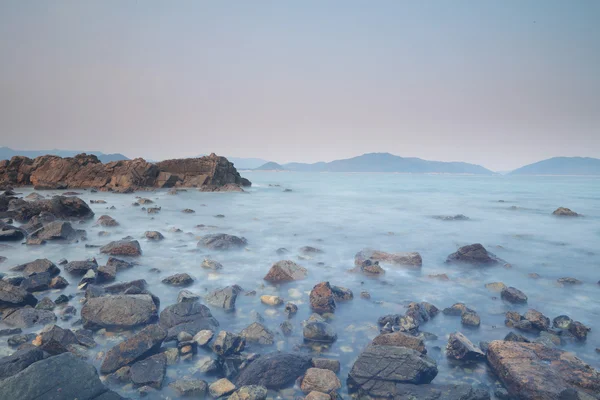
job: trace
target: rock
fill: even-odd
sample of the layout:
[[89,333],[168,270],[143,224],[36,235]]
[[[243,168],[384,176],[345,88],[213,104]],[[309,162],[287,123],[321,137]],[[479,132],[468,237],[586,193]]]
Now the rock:
[[474,311],[470,310],[465,312],[461,314],[461,321],[462,325],[473,327],[479,327],[480,325],[480,318],[478,314]]
[[280,328],[284,336],[291,336],[293,332],[293,326],[290,321],[288,321],[286,320],[280,324]]
[[518,335],[512,332],[511,332],[505,336],[504,341],[518,342],[529,343],[530,341],[528,339],[521,335]]
[[198,246],[202,246],[208,248],[212,250],[229,250],[242,248],[247,245],[247,240],[244,238],[226,234],[219,233],[221,234],[211,234],[203,236],[199,242],[198,241]]
[[227,286],[227,287],[210,292],[206,297],[205,300],[207,303],[224,309],[230,311],[235,308],[235,302],[239,293],[239,291],[236,287],[232,286]]
[[46,241],[65,242],[77,240],[85,237],[85,231],[73,229],[71,223],[60,221],[53,221],[43,226],[39,229],[31,233],[30,238],[42,241]]
[[20,287],[25,290],[29,292],[35,292],[47,290],[49,289],[49,286],[52,280],[51,274],[47,273],[43,273],[32,275],[26,278],[21,282]]
[[56,305],[52,300],[47,297],[44,297],[43,299],[39,301],[35,308],[41,310],[53,311],[56,306]]
[[138,240],[120,240],[118,241],[114,241],[100,248],[100,252],[106,254],[113,256],[140,256],[142,252]]
[[61,272],[56,265],[47,259],[37,259],[37,260],[24,264],[19,265],[10,269],[11,271],[15,271],[20,272],[27,277],[35,274],[46,273],[44,272],[50,273],[52,276],[57,275]]
[[494,283],[489,283],[484,286],[489,290],[493,292],[501,292],[504,288],[505,290],[506,286],[504,283],[500,282],[492,282]]
[[97,273],[97,272],[91,269],[86,272],[86,273],[82,278],[78,286],[79,289],[83,289],[87,287],[87,285],[96,283]]
[[266,295],[264,295],[260,297],[261,302],[264,304],[273,306],[277,306],[283,304],[283,300],[280,297],[276,296]]
[[575,278],[569,277],[558,278],[557,282],[562,285],[575,285],[582,284],[583,282]]
[[387,346],[393,346],[409,348],[419,352],[423,354],[427,353],[423,340],[417,337],[413,336],[400,332],[389,333],[381,334],[373,339],[372,345],[376,346],[380,345]]
[[466,263],[476,265],[491,265],[499,263],[500,259],[493,254],[488,252],[481,244],[477,243],[471,245],[460,247],[458,251],[449,255],[446,261],[448,263]]
[[274,334],[268,329],[263,325],[257,322],[255,322],[250,325],[240,332],[240,336],[242,336],[249,343],[257,343],[263,345],[270,345],[274,343]]
[[107,215],[102,215],[96,222],[96,224],[105,227],[114,227],[119,225],[119,223],[113,218]]
[[178,303],[187,302],[194,302],[200,300],[200,296],[194,293],[187,290],[181,290],[178,295],[177,301]]
[[457,360],[466,361],[475,361],[485,359],[485,354],[478,348],[465,336],[461,332],[457,332],[450,335],[446,349],[447,351],[447,356]]
[[107,352],[99,371],[103,374],[112,373],[120,368],[146,357],[159,349],[167,334],[166,330],[157,324],[153,324],[146,327],[137,333],[112,348]]
[[341,383],[335,373],[327,369],[309,368],[306,372],[302,380],[301,387],[302,391],[307,394],[313,391],[316,391],[326,393],[330,393],[336,391],[341,388]]
[[85,329],[98,329],[102,328],[113,329],[117,328],[128,329],[153,322],[157,317],[157,307],[150,295],[144,294],[137,295],[113,295],[91,298],[89,298],[81,310],[81,316]]
[[61,276],[55,276],[51,281],[49,287],[52,289],[61,289],[66,288],[69,284],[67,280]]
[[314,368],[330,370],[337,374],[340,370],[340,363],[338,360],[334,360],[323,358],[313,358],[312,361],[312,365]]
[[106,264],[107,267],[113,267],[115,268],[117,272],[132,268],[134,265],[133,263],[126,261],[113,257],[109,257],[109,258]]
[[202,268],[215,270],[219,270],[223,268],[222,264],[214,260],[208,259],[204,259],[203,263],[201,265]]
[[565,315],[561,315],[553,319],[553,327],[561,329],[568,329],[572,322],[571,318]]
[[75,334],[69,329],[64,329],[56,325],[52,325],[45,328],[40,334],[36,340],[38,342],[38,346],[43,350],[52,355],[60,354],[69,351],[70,345],[79,344],[79,341]]
[[591,329],[580,322],[578,321],[573,321],[569,326],[568,331],[577,339],[582,341],[587,339],[587,333],[592,330]]
[[366,393],[374,397],[388,397],[390,393],[394,393],[396,384],[401,383],[426,384],[431,382],[438,373],[437,365],[434,360],[414,350],[402,347],[369,345],[360,355],[354,364],[348,376],[347,384],[349,392],[357,392]]
[[31,333],[29,334],[22,334],[11,336],[7,341],[8,345],[12,347],[17,347],[23,345],[27,342],[30,346],[33,340],[37,338],[35,333]]
[[[16,221],[21,222],[27,222],[33,217],[43,212],[51,213],[56,219],[63,220],[84,220],[92,218],[94,214],[86,203],[78,197],[55,196],[50,199],[45,199],[32,202],[20,201],[12,206],[12,212]],[[0,166],[0,175],[2,174]]]
[[560,399],[560,394],[566,389],[575,389],[591,394],[600,393],[600,373],[570,353],[535,343],[525,343],[501,341],[491,341],[486,358],[495,375],[500,379],[511,396],[521,399]]
[[563,216],[574,217],[579,216],[579,214],[569,209],[569,208],[560,207],[556,209],[552,214],[556,216]]
[[113,281],[116,279],[116,275],[117,271],[116,266],[113,264],[109,264],[102,266],[98,267],[97,272],[97,279],[98,283],[104,283]]
[[157,389],[161,389],[166,372],[167,362],[165,354],[160,353],[135,363],[130,368],[130,375],[132,383],[136,386],[148,386]]
[[216,399],[220,397],[225,396],[235,391],[236,387],[232,382],[225,378],[223,378],[216,381],[209,385],[209,392],[212,397]]
[[117,400],[122,398],[109,390],[102,384],[94,367],[69,352],[35,362],[20,372],[4,380],[0,386],[0,399],[45,399],[52,400],[65,399],[94,400]]
[[273,264],[266,276],[263,279],[267,281],[273,283],[277,283],[293,281],[304,279],[307,275],[307,270],[292,261],[288,260],[284,260]]
[[214,331],[220,325],[212,315],[208,307],[197,302],[182,302],[166,307],[160,314],[160,325],[168,331],[166,341],[174,340],[180,332],[186,332],[193,335],[203,330],[209,330]]
[[450,216],[444,215],[437,215],[432,217],[432,218],[445,221],[465,221],[470,219],[466,216],[462,214],[458,214],[453,216],[451,214]]
[[306,371],[311,367],[311,357],[307,355],[302,354],[279,352],[275,352],[260,356],[259,358],[249,364],[246,368],[242,369],[235,382],[238,387],[249,385],[259,385],[269,389],[276,390],[293,385],[297,378],[303,376]]
[[321,313],[331,313],[335,312],[336,305],[333,292],[331,286],[328,282],[321,282],[313,287],[310,294],[310,301],[311,309],[316,312]]
[[315,342],[332,343],[337,340],[337,335],[333,327],[325,322],[315,321],[306,323],[304,327],[303,332],[304,339],[310,341]]
[[199,346],[204,346],[208,344],[213,337],[214,336],[214,332],[210,330],[201,330],[193,336],[193,341]]
[[243,386],[234,392],[229,398],[229,400],[266,400],[267,396],[267,389],[261,386],[253,385]]
[[176,381],[169,384],[169,387],[175,391],[179,395],[183,397],[196,397],[200,398],[204,397],[207,391],[208,387],[207,383],[205,381],[196,379],[180,379]]
[[298,309],[298,307],[296,304],[289,302],[285,305],[284,312],[289,318],[290,318],[297,313]]
[[42,350],[36,347],[19,350],[12,354],[12,355],[0,358],[0,381],[1,381],[22,371],[34,363],[42,360],[44,355]]
[[19,241],[25,239],[26,233],[22,230],[11,225],[3,225],[0,221],[0,242],[9,241]]
[[145,234],[144,234],[147,239],[152,240],[158,241],[164,239],[164,237],[160,232],[156,231],[146,231]]
[[342,287],[336,286],[331,286],[331,290],[332,290],[335,301],[345,301],[352,300],[353,298],[353,293],[350,289]]
[[38,325],[44,325],[56,322],[56,316],[52,311],[38,310],[27,306],[23,308],[12,310],[12,312],[3,315],[3,321],[8,327],[29,328]]
[[240,352],[244,349],[246,341],[244,337],[225,331],[220,331],[214,340],[212,348],[215,353],[221,356],[225,356],[235,354]]
[[420,254],[416,252],[392,253],[388,253],[381,251],[369,249],[364,249],[355,255],[355,265],[359,267],[364,266],[367,261],[370,261],[369,266],[380,262],[382,263],[407,266],[416,268],[420,268],[422,265],[422,258]]
[[311,392],[304,397],[304,400],[331,400],[331,396],[328,394],[323,393],[315,391],[314,391],[312,392]]
[[194,280],[193,279],[189,274],[185,273],[180,273],[168,277],[163,279],[161,283],[167,284],[173,286],[186,286],[192,284]]
[[98,267],[97,260],[94,258],[88,260],[82,261],[72,261],[68,263],[63,267],[65,271],[74,275],[84,275],[90,270],[96,271]]
[[441,312],[446,315],[455,316],[459,316],[463,314],[465,312],[469,310],[464,303],[456,303],[451,306],[451,307],[446,308]]
[[490,400],[490,395],[487,388],[475,387],[469,384],[427,384],[423,385],[403,384],[397,384],[392,394],[394,399],[442,400]]
[[360,296],[362,299],[366,299],[367,300],[371,299],[371,296],[369,292],[365,291],[361,291]]
[[527,297],[524,293],[517,289],[513,287],[508,287],[503,289],[501,293],[501,298],[506,301],[516,304],[522,304],[527,303]]
[[529,309],[524,315],[525,320],[529,321],[533,327],[539,331],[545,331],[549,329],[550,325],[550,319],[538,311],[533,309]]

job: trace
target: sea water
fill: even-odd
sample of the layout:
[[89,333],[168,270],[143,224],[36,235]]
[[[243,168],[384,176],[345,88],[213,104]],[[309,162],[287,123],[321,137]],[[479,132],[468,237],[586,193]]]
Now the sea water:
[[[439,373],[433,383],[452,382],[482,383],[493,387],[496,380],[484,363],[464,366],[447,360],[443,351],[450,333],[461,330],[473,343],[503,338],[511,329],[504,326],[504,313],[512,309],[523,313],[532,307],[551,319],[564,313],[592,328],[585,343],[567,343],[562,347],[599,369],[600,323],[600,177],[536,177],[337,173],[245,172],[254,185],[243,193],[204,193],[191,188],[172,196],[164,190],[123,194],[77,190],[91,207],[96,217],[75,227],[87,230],[87,242],[38,246],[17,245],[0,251],[8,259],[0,265],[0,271],[7,272],[10,267],[39,258],[77,260],[95,257],[101,266],[109,258],[90,245],[102,245],[129,235],[139,240],[143,251],[137,267],[117,273],[117,282],[145,278],[149,290],[161,298],[161,309],[175,302],[180,289],[160,283],[168,275],[186,272],[196,280],[187,290],[203,295],[218,288],[238,283],[245,291],[256,290],[257,296],[239,296],[232,314],[209,305],[221,328],[237,333],[254,321],[252,310],[262,314],[265,326],[277,334],[275,346],[249,346],[250,351],[261,353],[277,350],[316,351],[303,345],[302,322],[310,316],[309,293],[314,284],[324,281],[353,290],[355,299],[339,303],[331,322],[339,337],[332,346],[318,349],[324,357],[339,359],[343,368],[339,374],[342,383],[362,349],[379,333],[378,316],[404,312],[409,301],[427,301],[442,309],[460,301],[480,313],[481,326],[472,330],[461,326],[460,317],[440,314],[420,327],[438,338],[426,342],[429,356],[437,360]],[[417,270],[384,264],[385,274],[376,278],[349,272],[354,266],[354,255],[364,247],[390,252],[418,251],[423,257],[423,267]],[[480,268],[445,263],[446,257],[460,246],[478,242],[511,265]],[[305,280],[273,286],[262,280],[272,264],[280,259],[291,259],[309,270]],[[196,246],[200,236],[212,233],[226,233],[245,237],[249,243],[243,251],[216,252]],[[298,305],[299,313],[291,319],[295,331],[291,337],[283,337],[278,326],[287,318],[282,309],[261,304],[259,297],[264,294],[277,295]],[[498,293],[491,292],[483,285],[499,281],[522,290],[529,297],[527,306],[504,303]],[[168,367],[168,380],[189,376],[214,381],[197,372],[197,364],[211,353],[201,348],[193,360]],[[98,338],[99,347],[90,351],[89,361],[98,368],[102,360],[95,355],[124,339],[118,336]],[[132,205],[138,196],[149,198],[162,210],[154,215]],[[55,299],[59,293],[76,294],[78,278],[62,273],[71,283],[66,290],[40,294]],[[107,213],[118,221],[120,226],[109,228],[94,225],[95,219]],[[561,205],[584,215],[576,218],[552,216],[552,211]],[[206,257],[224,264],[220,271],[205,270],[200,265]],[[297,251],[304,245],[322,249],[324,253],[306,257]],[[148,241],[143,232],[157,229],[166,237],[161,241]],[[560,286],[556,279],[573,276],[584,283],[572,286]],[[433,217],[458,215],[467,215],[467,221],[441,220]],[[0,346],[3,355],[11,353],[3,337]],[[429,277],[436,274],[447,274],[448,282]],[[285,256],[276,255],[280,247],[291,251]],[[370,300],[360,298],[362,290],[370,293]],[[69,303],[80,309],[79,296]],[[531,272],[541,275],[538,280],[527,277]],[[49,197],[62,191],[39,192]],[[89,204],[92,200],[106,200],[106,204]],[[75,319],[58,324],[69,328]],[[185,208],[196,210],[192,215],[181,212]],[[25,188],[18,190],[25,195],[34,190]],[[132,392],[121,390],[122,395],[133,396]],[[99,236],[100,231],[107,231],[110,236]]]

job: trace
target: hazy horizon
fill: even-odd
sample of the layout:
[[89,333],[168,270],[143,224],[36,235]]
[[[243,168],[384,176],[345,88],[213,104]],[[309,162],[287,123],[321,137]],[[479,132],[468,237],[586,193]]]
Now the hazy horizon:
[[293,4],[273,1],[243,2],[107,2],[0,2],[0,145],[22,150],[56,149],[98,151],[152,159],[188,157],[211,152],[230,157],[255,157],[279,163],[329,161],[375,152],[440,161],[461,161],[481,165],[493,171],[510,170],[554,156],[600,157],[600,3],[590,0],[576,2],[544,1],[467,2],[435,3],[382,1],[372,5],[352,0],[341,6],[313,1]]

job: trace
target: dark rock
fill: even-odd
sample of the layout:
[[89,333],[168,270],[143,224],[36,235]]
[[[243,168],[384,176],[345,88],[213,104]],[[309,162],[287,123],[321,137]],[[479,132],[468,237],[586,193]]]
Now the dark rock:
[[76,336],[71,330],[62,328],[56,325],[52,325],[44,329],[38,337],[39,341],[39,347],[43,350],[52,355],[60,354],[69,351],[69,345],[78,344],[80,343]]
[[167,284],[173,286],[187,286],[193,283],[193,279],[189,274],[185,273],[180,273],[164,278],[161,283]]
[[51,281],[49,287],[52,289],[61,289],[66,288],[69,284],[69,283],[66,279],[61,276],[55,276]]
[[156,240],[154,241],[163,240],[164,238],[164,237],[160,232],[156,231],[146,231],[145,233],[145,237],[150,240]]
[[289,318],[296,314],[298,310],[298,306],[296,304],[289,302],[285,304],[284,312],[288,317]]
[[51,274],[47,272],[39,273],[40,274],[31,275],[23,280],[20,284],[21,288],[29,292],[36,292],[41,291],[48,290],[51,282],[52,278]]
[[106,254],[113,256],[140,256],[142,252],[138,240],[120,240],[118,241],[114,241],[100,248],[100,252]]
[[136,386],[148,386],[153,388],[160,389],[162,385],[166,373],[167,361],[164,353],[160,353],[135,363],[130,368],[130,375],[132,383]]
[[488,252],[481,244],[477,243],[471,245],[460,247],[458,251],[449,255],[446,261],[448,263],[466,263],[476,265],[490,265],[499,263],[501,260],[493,254]]
[[32,341],[36,338],[36,334],[35,333],[32,333],[28,334],[22,334],[11,336],[7,341],[8,345],[12,347],[17,347],[23,345],[27,343],[31,344]]
[[341,388],[341,383],[334,372],[327,369],[309,368],[302,379],[301,386],[302,391],[307,394],[314,391],[325,393],[331,393],[336,391]]
[[200,296],[194,293],[187,290],[181,290],[178,295],[177,301],[178,303],[187,302],[193,302],[198,301],[200,300]]
[[474,311],[470,310],[463,313],[462,313],[461,317],[461,321],[462,325],[473,327],[479,327],[480,325],[480,318],[478,314]]
[[244,386],[240,388],[229,397],[229,400],[266,400],[267,396],[267,390],[265,387],[254,385],[250,385],[248,386]]
[[22,230],[18,228],[11,225],[3,225],[0,222],[0,242],[7,241],[18,241],[22,240],[26,237],[26,233]]
[[116,266],[113,264],[109,264],[102,266],[98,267],[97,272],[97,282],[100,283],[104,283],[113,281],[116,279],[116,275],[117,271]]
[[69,222],[59,221],[53,221],[43,226],[39,229],[31,233],[30,239],[36,239],[42,241],[69,242],[67,241],[77,240],[85,237],[85,231],[75,230]]
[[208,307],[197,302],[182,302],[166,307],[160,314],[160,325],[168,331],[166,341],[175,339],[180,332],[185,332],[194,335],[203,330],[209,330],[213,331],[217,329],[219,325],[217,321],[212,315]]
[[130,329],[140,325],[144,325],[153,322],[157,317],[157,307],[150,295],[144,294],[139,295],[114,295],[90,298],[83,307],[81,311],[81,316],[85,328],[92,329],[106,328],[109,329],[117,328]]
[[312,321],[305,324],[303,331],[303,335],[305,340],[315,342],[332,343],[337,340],[337,334],[332,326],[325,322],[316,321]]
[[53,311],[56,306],[55,302],[53,302],[50,298],[46,297],[43,298],[43,299],[39,301],[37,305],[35,307],[36,309],[41,310]]
[[510,332],[505,336],[504,341],[518,342],[529,343],[530,341],[528,339],[521,335],[515,334],[514,332]]
[[0,381],[5,379],[18,373],[25,369],[32,364],[43,359],[44,354],[42,350],[35,347],[15,351],[12,355],[0,358]]
[[447,351],[447,356],[462,361],[473,361],[485,359],[485,354],[478,348],[465,336],[461,332],[457,332],[450,335],[446,349]]
[[573,321],[569,326],[568,331],[577,339],[582,341],[587,339],[587,333],[592,330],[591,329],[580,322],[578,321]]
[[14,219],[19,222],[23,223],[29,221],[33,216],[38,215],[42,212],[46,211],[54,215],[57,219],[64,220],[81,220],[93,218],[94,214],[86,203],[78,197],[55,196],[51,199],[45,199],[31,202],[23,201],[13,206],[12,210],[14,213]]
[[334,372],[335,373],[339,373],[340,369],[340,362],[339,360],[335,360],[323,358],[313,358],[312,361],[312,365],[314,368],[323,369],[329,370]]
[[234,286],[227,286],[227,287],[220,289],[215,290],[211,292],[206,296],[205,301],[209,304],[222,308],[229,311],[233,310],[235,307],[235,302],[240,291]]
[[573,211],[568,208],[562,207],[560,207],[556,209],[552,214],[556,216],[562,216],[575,217],[581,215]]
[[445,221],[465,221],[470,219],[466,216],[462,214],[458,214],[456,215],[449,215],[451,216],[445,215],[437,215],[432,217],[432,218]]
[[257,343],[263,345],[270,345],[274,343],[274,334],[267,328],[263,325],[257,322],[255,322],[250,325],[240,332],[240,336],[245,338],[246,342],[251,343]]
[[109,257],[109,258],[106,264],[107,267],[113,267],[115,268],[117,272],[127,269],[131,268],[135,265],[133,263],[126,261],[113,257]]
[[345,301],[352,300],[353,298],[353,293],[350,289],[342,287],[336,286],[331,286],[331,290],[332,290],[335,301]]
[[11,268],[11,271],[15,271],[20,272],[25,276],[30,276],[36,274],[47,272],[54,276],[55,275],[59,275],[60,271],[56,265],[47,259],[37,259],[37,260]]
[[529,321],[533,327],[539,331],[545,331],[549,329],[550,325],[550,319],[538,311],[533,309],[529,309],[524,315],[525,320]]
[[198,246],[203,246],[213,250],[227,250],[243,248],[247,245],[247,241],[245,238],[221,233],[222,234],[214,234],[206,235],[198,242]]
[[320,313],[331,313],[335,311],[336,305],[333,292],[331,286],[328,282],[321,282],[313,287],[310,294],[310,304],[313,311]]
[[311,256],[321,254],[325,253],[324,252],[323,250],[310,246],[304,246],[299,249],[299,251],[300,253],[307,256]]
[[555,328],[564,329],[568,329],[572,322],[571,318],[565,315],[561,315],[553,319],[553,325]]
[[472,311],[463,303],[455,303],[450,307],[446,308],[442,311],[444,315],[457,316],[461,316],[464,312],[468,311]]
[[96,224],[105,227],[114,227],[119,225],[119,223],[113,218],[107,215],[102,215],[96,222]]
[[508,287],[503,289],[501,293],[501,298],[506,301],[516,304],[522,304],[527,303],[527,296],[521,291],[513,287]]
[[293,326],[290,321],[286,320],[280,324],[280,328],[284,336],[291,336],[293,332]]
[[167,334],[166,330],[157,324],[153,324],[146,327],[136,334],[132,336],[110,349],[106,354],[106,356],[100,368],[100,373],[105,374],[111,373],[122,367],[128,365],[153,353],[160,347]]
[[183,397],[190,397],[203,398],[207,392],[208,386],[206,382],[202,380],[194,379],[180,379],[169,384],[169,387],[175,391],[179,395]]
[[557,282],[562,285],[575,285],[582,284],[583,282],[575,278],[569,277],[565,277],[557,279]]
[[4,316],[2,321],[7,325],[12,327],[29,328],[38,325],[45,325],[56,321],[56,317],[53,312],[44,310],[37,310],[28,306],[14,310],[10,313]]
[[97,271],[98,265],[96,259],[92,257],[92,259],[81,261],[72,261],[68,263],[64,266],[65,271],[74,275],[84,275],[90,270]]
[[19,328],[8,328],[6,329],[0,329],[0,337],[4,336],[17,335],[21,333],[23,329]]
[[489,391],[485,388],[477,387],[467,384],[427,384],[423,385],[403,384],[397,384],[394,388],[394,392],[391,393],[394,399],[421,400],[490,400],[490,396]]
[[307,355],[290,353],[277,352],[264,355],[252,362],[245,368],[240,373],[235,382],[236,386],[259,385],[269,389],[276,390],[290,386],[311,367],[311,357]]
[[381,334],[373,339],[372,345],[395,346],[409,348],[417,351],[421,353],[426,354],[427,352],[423,340],[417,337],[413,336],[400,332],[395,332],[391,333]]
[[279,261],[272,265],[272,266],[267,274],[263,279],[267,281],[273,283],[286,282],[304,279],[307,274],[307,270],[292,261],[288,260],[282,260],[284,261]]
[[245,345],[246,341],[244,337],[225,331],[220,331],[218,335],[215,337],[212,348],[215,353],[221,356],[225,356],[235,354],[240,352],[244,350]]

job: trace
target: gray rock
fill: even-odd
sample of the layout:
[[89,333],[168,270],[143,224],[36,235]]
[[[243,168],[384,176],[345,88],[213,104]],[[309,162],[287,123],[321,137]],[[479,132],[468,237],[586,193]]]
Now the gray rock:
[[212,234],[206,235],[198,242],[198,246],[202,246],[214,250],[226,250],[239,249],[244,247],[247,245],[247,241],[245,238],[232,235],[225,234],[219,233],[221,234]]
[[278,352],[263,355],[251,363],[241,371],[235,382],[238,387],[250,385],[258,385],[266,388],[275,390],[287,387],[293,385],[297,378],[301,377],[311,366],[311,357],[307,355],[301,354]]
[[333,371],[327,369],[309,368],[306,372],[301,383],[301,390],[306,394],[315,391],[326,393],[334,392],[341,388],[341,383],[339,379]]
[[160,232],[156,231],[146,231],[145,233],[145,237],[150,240],[158,241],[164,239],[164,237]]
[[190,291],[186,290],[181,290],[178,295],[177,301],[178,303],[187,302],[194,302],[200,300],[200,296]]
[[335,360],[323,358],[313,358],[312,361],[312,366],[315,368],[322,369],[326,369],[332,371],[337,374],[340,370],[340,362],[339,360]]
[[23,280],[19,286],[23,289],[29,292],[35,292],[49,290],[52,279],[52,275],[48,272],[44,272],[32,275],[31,275]]
[[246,342],[253,343],[257,343],[263,345],[270,345],[274,343],[274,334],[268,329],[263,325],[257,322],[254,322],[243,330],[241,331],[240,336],[245,338]]
[[501,298],[506,301],[516,304],[520,304],[527,303],[528,298],[523,292],[513,287],[507,287],[502,290],[501,294]]
[[477,347],[465,336],[461,332],[457,332],[450,335],[446,349],[447,351],[447,356],[457,360],[466,361],[473,361],[485,359],[485,354]]
[[138,295],[112,295],[92,298],[88,299],[86,303],[81,310],[81,317],[85,328],[92,329],[108,328],[107,329],[117,328],[130,329],[141,325],[145,325],[154,321],[157,317],[157,307],[150,295],[144,294]]
[[160,325],[167,330],[167,341],[175,339],[180,332],[186,332],[193,335],[203,330],[209,330],[213,331],[217,329],[219,325],[217,321],[212,315],[209,308],[197,302],[182,302],[166,307],[160,314]]
[[112,348],[107,352],[99,371],[103,374],[111,373],[122,367],[130,364],[151,354],[160,347],[167,334],[166,330],[155,323],[146,327],[136,334],[130,337]]
[[230,311],[235,308],[235,302],[239,293],[239,291],[236,287],[232,286],[227,286],[227,287],[220,289],[215,290],[208,294],[205,299],[207,303],[224,309]]
[[7,325],[12,327],[29,328],[38,325],[45,325],[56,321],[56,316],[52,311],[38,310],[28,306],[26,307],[14,310],[10,313],[4,315],[3,322]]
[[56,306],[56,305],[50,298],[46,297],[43,298],[43,299],[39,301],[37,305],[35,307],[36,309],[41,310],[53,311]]
[[108,265],[100,266],[97,270],[97,282],[100,283],[104,283],[113,281],[116,279],[116,275],[117,271],[116,266],[113,264],[106,264]]
[[299,280],[303,279],[307,276],[307,272],[306,268],[300,266],[292,261],[288,260],[285,260],[274,263],[267,274],[263,279],[267,281],[273,283],[287,282]]
[[251,385],[243,386],[234,392],[229,398],[229,400],[266,400],[267,396],[267,390],[264,386]]
[[193,283],[193,279],[189,274],[185,273],[180,273],[164,278],[161,283],[167,284],[173,286],[187,286]]
[[142,254],[140,246],[138,240],[122,240],[118,241],[114,241],[100,248],[100,252],[106,254],[113,256],[130,256],[132,257],[139,256]]
[[481,244],[477,243],[471,245],[460,247],[458,251],[449,255],[446,261],[448,263],[465,263],[475,265],[491,265],[499,263],[501,260],[497,256],[487,251]]
[[47,259],[36,259],[34,261],[16,266],[16,267],[11,268],[11,271],[15,271],[20,272],[27,277],[36,274],[47,272],[53,276],[57,275],[61,272],[56,265]]
[[223,268],[223,265],[220,263],[214,260],[210,259],[204,259],[204,260],[201,265],[202,268],[214,270],[219,270]]
[[200,398],[204,397],[207,391],[208,387],[207,383],[205,381],[196,379],[180,379],[176,381],[169,384],[169,387],[183,397],[195,397]]
[[489,391],[485,388],[472,386],[468,384],[427,384],[423,385],[405,384],[396,384],[392,394],[394,399],[442,400],[490,400],[490,396]]
[[11,307],[17,307],[27,305],[35,306],[37,304],[37,300],[34,296],[23,289],[13,285],[3,280],[0,280],[0,306]]
[[76,335],[71,330],[62,328],[56,325],[52,325],[44,329],[38,337],[40,343],[39,347],[43,350],[52,355],[60,354],[69,351],[69,345],[78,345],[79,341]]
[[76,275],[84,275],[90,270],[97,271],[98,265],[96,259],[92,257],[92,259],[81,261],[72,261],[68,263],[64,266],[64,270],[69,273]]
[[36,347],[19,350],[9,356],[0,358],[0,381],[16,374],[20,372],[32,364],[43,359],[44,354],[42,350]]
[[160,353],[132,364],[130,371],[131,382],[136,386],[148,386],[159,390],[162,386],[164,378],[166,373],[167,361],[166,357],[164,353]]
[[314,321],[306,323],[303,330],[303,335],[305,340],[315,342],[332,343],[337,340],[337,334],[332,326],[325,322]]
[[225,331],[220,331],[214,340],[212,348],[215,353],[221,356],[225,356],[235,354],[240,352],[244,350],[245,345],[246,341],[244,337]]
[[372,344],[374,345],[395,346],[409,348],[417,351],[424,354],[427,353],[423,340],[420,338],[400,332],[394,332],[388,333],[381,334],[373,339]]

